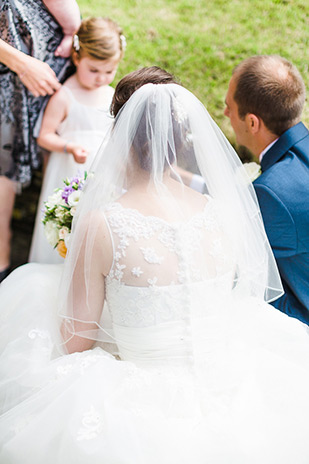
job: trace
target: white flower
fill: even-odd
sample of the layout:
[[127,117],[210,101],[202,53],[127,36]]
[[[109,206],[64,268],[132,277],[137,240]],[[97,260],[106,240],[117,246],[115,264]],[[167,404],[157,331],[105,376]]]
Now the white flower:
[[59,239],[60,239],[64,240],[68,233],[69,233],[69,229],[66,227],[62,227],[59,231]]
[[261,169],[260,165],[255,162],[250,162],[248,163],[244,163],[244,165],[243,165],[245,169],[247,174],[252,182],[261,174]]
[[59,240],[59,231],[56,224],[52,221],[47,221],[44,227],[44,232],[47,239],[51,246],[52,245],[54,247],[56,246]]
[[46,203],[46,207],[49,209],[51,209],[58,205],[62,203],[62,190],[57,190],[53,195],[49,196],[47,201]]
[[71,216],[74,216],[76,212],[76,206],[72,206],[70,210],[70,212]]
[[81,190],[75,190],[70,194],[68,198],[68,202],[69,206],[77,206],[78,203],[81,195]]
[[55,211],[55,215],[59,220],[63,220],[66,212],[63,208],[58,206]]

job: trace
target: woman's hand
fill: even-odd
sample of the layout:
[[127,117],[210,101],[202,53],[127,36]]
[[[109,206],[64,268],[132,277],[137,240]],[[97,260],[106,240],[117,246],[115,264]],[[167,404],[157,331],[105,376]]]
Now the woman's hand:
[[51,95],[62,86],[61,85],[54,72],[47,63],[45,63],[18,50],[5,42],[4,40],[0,39],[0,61],[4,64],[11,70],[16,73],[21,81],[35,97]]
[[57,90],[61,87],[61,85],[58,80],[54,72],[47,63],[45,63],[37,59],[25,54],[23,58],[24,64],[21,69],[17,74],[21,81],[27,88],[35,97],[51,95]]

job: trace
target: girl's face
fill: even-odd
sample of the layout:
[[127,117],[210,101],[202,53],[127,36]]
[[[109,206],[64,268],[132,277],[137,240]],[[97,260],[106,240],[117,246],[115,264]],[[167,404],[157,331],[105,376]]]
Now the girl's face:
[[113,80],[117,71],[118,63],[115,59],[100,60],[94,59],[88,56],[84,56],[80,58],[73,58],[74,63],[76,67],[76,75],[79,82],[84,88],[89,90],[93,90],[102,86],[109,85]]

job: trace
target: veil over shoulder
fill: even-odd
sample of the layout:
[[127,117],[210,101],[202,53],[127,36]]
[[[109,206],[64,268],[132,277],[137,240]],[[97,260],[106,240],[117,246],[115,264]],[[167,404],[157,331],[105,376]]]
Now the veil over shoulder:
[[[93,174],[87,183],[84,195],[79,205],[73,229],[73,236],[65,268],[61,297],[63,304],[61,313],[74,330],[74,320],[95,321],[99,330],[83,328],[84,335],[100,339],[104,332],[98,321],[99,313],[93,314],[96,305],[89,303],[92,261],[97,259],[93,250],[97,245],[96,237],[101,226],[106,206],[120,199],[125,191],[129,192],[134,186],[134,176],[143,176],[153,198],[153,204],[158,204],[157,214],[172,219],[171,211],[178,211],[178,219],[186,219],[194,208],[187,198],[184,190],[181,195],[166,184],[167,172],[181,182],[177,172],[177,165],[181,166],[189,159],[197,165],[206,185],[208,199],[216,203],[221,225],[221,231],[229,245],[229,256],[233,256],[233,298],[256,297],[267,302],[277,299],[283,292],[276,264],[266,236],[255,192],[242,164],[234,150],[200,101],[190,92],[178,84],[146,84],[134,93],[118,114],[108,140],[92,167]],[[219,273],[209,261],[209,268],[205,269],[204,280],[217,278]],[[82,293],[76,275],[81,260],[85,263],[82,278],[84,289]],[[136,195],[132,203],[137,210],[142,200]],[[186,277],[188,284],[193,278],[190,272]],[[83,304],[76,304],[76,294],[78,299]],[[82,306],[83,317],[78,311]]]

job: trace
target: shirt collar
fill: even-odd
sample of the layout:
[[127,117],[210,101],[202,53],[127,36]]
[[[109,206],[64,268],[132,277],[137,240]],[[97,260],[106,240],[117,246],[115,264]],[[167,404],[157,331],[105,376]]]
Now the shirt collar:
[[276,143],[279,138],[279,137],[277,138],[273,141],[260,153],[259,158],[260,164],[262,160],[262,159],[268,150]]

